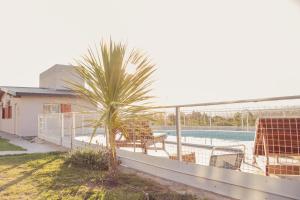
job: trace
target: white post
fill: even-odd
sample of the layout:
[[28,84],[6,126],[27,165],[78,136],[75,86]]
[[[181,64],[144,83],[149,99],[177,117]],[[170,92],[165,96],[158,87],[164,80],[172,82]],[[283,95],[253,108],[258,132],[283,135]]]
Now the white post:
[[45,132],[45,133],[48,137],[48,127],[47,122],[48,118],[47,115],[43,115],[43,121],[44,119],[43,124],[43,125]]
[[65,114],[61,113],[61,145],[63,146],[64,130],[64,115]]
[[249,131],[249,113],[247,111],[247,115],[246,118],[247,116],[246,121],[247,131]]
[[244,122],[243,118],[244,116],[243,112],[241,112],[241,125],[243,130],[244,126]]
[[40,138],[41,132],[41,117],[42,116],[38,115],[38,138]]
[[180,114],[180,107],[176,107],[176,128],[177,144],[177,156],[179,161],[182,161],[182,152],[181,137],[181,129]]
[[76,126],[75,122],[76,124],[75,118],[75,113],[72,113],[72,125],[71,140],[71,149],[73,149],[73,145],[74,141],[73,141],[75,136]]

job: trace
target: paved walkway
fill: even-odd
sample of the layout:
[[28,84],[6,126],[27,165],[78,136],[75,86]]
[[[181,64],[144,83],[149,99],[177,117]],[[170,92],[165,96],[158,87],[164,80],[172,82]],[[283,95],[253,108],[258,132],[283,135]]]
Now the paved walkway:
[[42,153],[60,151],[66,151],[67,149],[57,145],[46,142],[47,141],[40,140],[36,138],[35,140],[31,141],[26,140],[16,135],[11,134],[2,132],[0,130],[0,137],[3,138],[8,139],[10,143],[21,147],[27,150],[25,151],[0,151],[0,156],[3,155],[9,155],[29,153]]

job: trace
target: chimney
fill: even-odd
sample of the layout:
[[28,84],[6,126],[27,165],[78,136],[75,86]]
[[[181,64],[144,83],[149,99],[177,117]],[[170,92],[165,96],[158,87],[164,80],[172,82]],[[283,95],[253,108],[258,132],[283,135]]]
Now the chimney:
[[69,89],[70,86],[68,85],[67,81],[75,82],[84,85],[84,82],[77,74],[74,66],[70,65],[66,65],[56,64],[40,74],[39,87],[41,88],[60,89]]

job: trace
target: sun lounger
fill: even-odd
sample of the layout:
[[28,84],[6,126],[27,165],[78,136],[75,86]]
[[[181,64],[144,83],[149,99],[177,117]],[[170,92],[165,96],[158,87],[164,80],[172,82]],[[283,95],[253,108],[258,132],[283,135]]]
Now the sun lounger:
[[[235,146],[215,147],[213,148],[211,154],[209,164],[209,166],[218,167],[228,169],[236,170],[240,170],[241,164],[244,159],[245,153],[245,146],[243,145],[233,145]],[[238,148],[241,147],[243,148]]]
[[[125,124],[120,131],[121,138],[120,136],[116,141],[116,146],[119,147],[125,147],[142,148],[143,152],[147,154],[147,150],[152,149],[157,150],[162,149],[160,150],[165,150],[165,140],[168,134],[164,133],[153,133],[152,129],[151,129],[148,121],[132,121]],[[157,147],[157,143],[161,143],[161,145]]]
[[282,175],[300,175],[300,163],[299,159],[300,153],[300,118],[261,118],[257,120],[256,127],[256,132],[254,150],[254,163],[256,163],[256,159],[260,156],[264,156],[266,160],[265,163],[265,174],[267,175],[271,174]]

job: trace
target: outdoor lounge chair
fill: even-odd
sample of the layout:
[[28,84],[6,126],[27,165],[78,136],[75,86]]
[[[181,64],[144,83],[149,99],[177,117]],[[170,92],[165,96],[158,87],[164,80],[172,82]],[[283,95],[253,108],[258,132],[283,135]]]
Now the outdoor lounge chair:
[[[151,129],[148,121],[132,121],[125,124],[120,131],[120,138],[116,139],[116,145],[118,148],[122,147],[126,147],[141,148],[145,154],[146,152],[147,154],[147,150],[151,149],[158,150],[165,150],[165,140],[168,134],[164,133],[153,133],[152,129]],[[161,143],[161,147],[157,147],[157,143]]]
[[300,163],[299,159],[300,153],[300,118],[259,118],[256,123],[256,132],[254,148],[254,164],[258,156],[263,156],[266,158],[265,169],[265,174],[267,175],[271,174],[282,175],[300,175]]
[[[213,147],[210,158],[209,165],[210,166],[223,168],[228,169],[236,170],[240,170],[241,164],[244,159],[245,153],[245,146],[243,145],[235,145],[233,146],[217,147]],[[221,152],[219,154],[215,154],[216,150],[217,151]],[[238,148],[235,147],[242,147],[242,149]]]

